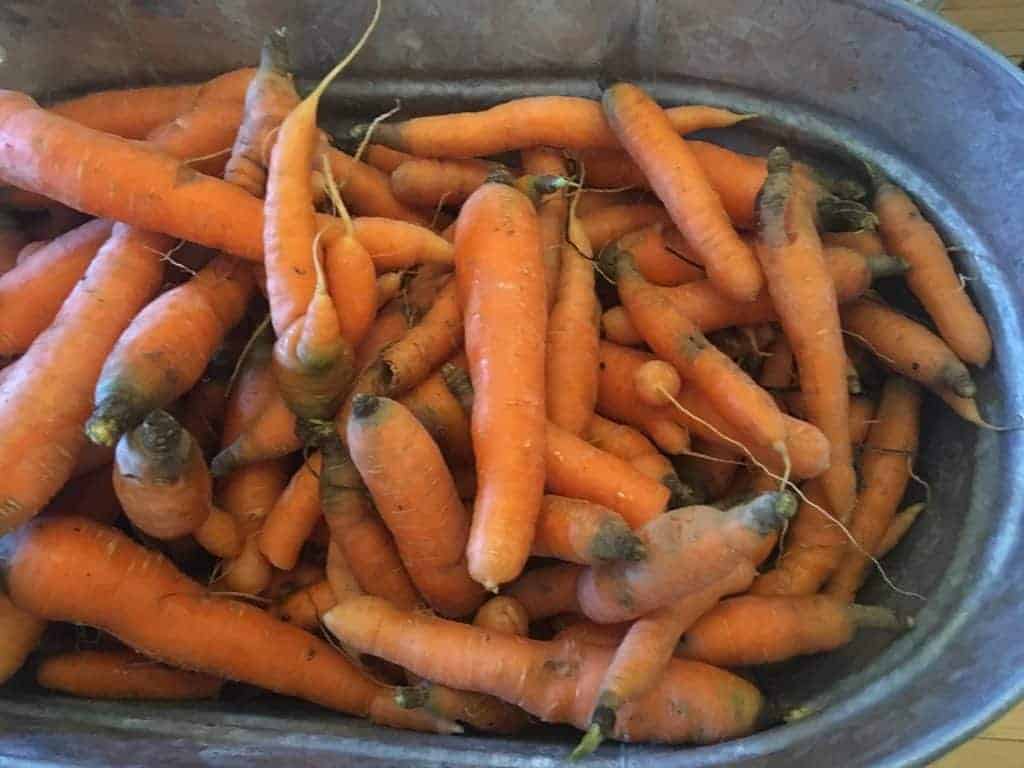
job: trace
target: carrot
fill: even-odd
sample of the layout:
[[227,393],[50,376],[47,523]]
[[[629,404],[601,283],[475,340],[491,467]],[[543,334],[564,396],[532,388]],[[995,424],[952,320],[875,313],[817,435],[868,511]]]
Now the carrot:
[[588,214],[580,219],[583,230],[595,251],[600,251],[610,244],[627,235],[653,227],[662,227],[670,223],[670,217],[663,206],[650,203],[641,202],[619,205],[609,206]]
[[862,299],[842,308],[843,325],[855,341],[865,346],[888,367],[896,372],[933,390],[938,394],[949,393],[966,400],[973,399],[976,388],[969,371],[945,342],[922,325],[880,302],[872,299]]
[[241,102],[245,97],[246,90],[256,71],[250,67],[223,74],[206,83],[146,87],[131,89],[94,92],[80,97],[56,103],[47,107],[49,111],[95,130],[113,134],[130,139],[144,139],[155,129],[187,111],[200,101],[224,100]]
[[876,171],[872,174],[875,186],[874,207],[879,219],[879,227],[886,249],[894,255],[906,260],[911,265],[905,279],[911,291],[921,302],[935,322],[941,336],[958,357],[968,363],[983,366],[991,359],[992,341],[984,319],[973,305],[949,257],[947,249],[935,229],[924,217],[908,195]]
[[624,307],[618,305],[604,311],[601,317],[600,324],[603,338],[618,345],[627,346],[644,346],[644,340],[637,331]]
[[292,570],[298,561],[301,548],[309,537],[321,514],[318,489],[320,468],[322,459],[320,453],[313,453],[297,470],[267,516],[260,533],[260,550],[270,563],[282,570]]
[[776,531],[794,513],[795,498],[787,494],[767,493],[725,511],[705,506],[694,506],[670,511],[646,524],[638,533],[648,552],[642,561],[610,563],[585,570],[578,583],[578,596],[583,613],[592,620],[607,623],[631,620],[673,602],[678,598],[694,593],[725,577],[746,561],[750,581],[756,574],[750,560],[752,554],[758,551],[761,540]]
[[896,547],[911,527],[925,507],[924,503],[917,503],[910,506],[896,514],[886,530],[874,553],[877,560],[886,556],[892,549]]
[[[552,96],[514,99],[480,112],[465,112],[417,118],[401,122],[378,125],[373,135],[374,142],[421,157],[456,158],[486,156],[508,151],[540,146],[550,146],[570,149],[613,148],[619,145],[596,101],[575,97]],[[722,109],[700,106],[681,106],[667,110],[668,118],[675,131],[683,134],[707,128],[730,126],[749,118]],[[368,131],[368,124],[353,127],[352,138],[361,138]]]
[[301,448],[303,442],[296,433],[296,418],[285,402],[276,387],[261,411],[235,440],[217,454],[210,465],[213,476],[225,476],[239,468],[260,461],[283,457]]
[[26,243],[18,252],[15,261],[15,266],[19,265],[30,259],[32,255],[39,251],[50,243],[53,239],[45,239],[41,240],[36,240]]
[[[456,688],[490,694],[517,705],[548,722],[564,722],[584,728],[595,700],[597,684],[609,662],[609,651],[588,647],[569,648],[563,644],[526,640],[419,614],[405,613],[376,598],[364,597],[339,606],[324,616],[325,623],[338,638],[356,648],[405,666],[416,674]],[[763,706],[759,692],[746,682],[723,671],[695,662],[672,660],[661,683],[643,698],[620,711],[616,739],[711,742],[751,732]],[[459,648],[467,664],[447,665],[439,653],[427,650],[439,647]],[[484,658],[502,658],[501,666],[479,663]],[[555,676],[543,670],[564,670]]]
[[547,494],[543,500],[531,554],[584,564],[597,564],[610,560],[637,560],[644,558],[644,548],[622,517],[609,509],[586,501]]
[[783,335],[776,339],[768,349],[768,355],[765,359],[759,375],[758,382],[763,388],[784,390],[792,387],[795,375],[793,350],[787,338]]
[[496,596],[491,598],[478,609],[474,617],[473,624],[478,627],[500,633],[525,637],[529,634],[529,616],[524,606],[516,599],[506,596]]
[[395,196],[407,205],[428,208],[440,206],[460,206],[480,186],[486,182],[489,175],[498,165],[482,160],[446,160],[412,159],[399,165],[390,175],[390,187]]
[[370,254],[378,273],[393,270],[406,269],[418,264],[432,264],[450,266],[454,265],[454,252],[452,244],[428,229],[412,223],[379,217],[363,216],[353,219],[354,235]]
[[567,613],[578,614],[580,610],[577,594],[579,577],[585,571],[581,565],[561,563],[555,565],[543,566],[526,572],[504,590],[504,595],[513,598],[523,606],[531,623],[562,614]]
[[438,371],[400,398],[399,402],[406,407],[427,430],[450,465],[472,465],[473,459],[471,431],[468,414],[450,390],[442,372]]
[[[684,435],[689,430],[705,439],[736,448],[735,443],[723,438],[723,434],[733,441],[741,441],[760,462],[780,472],[783,468],[779,455],[767,446],[751,444],[712,407],[708,399],[691,387],[683,386],[677,399],[686,410],[699,418],[693,418],[674,408],[654,408],[641,404],[635,397],[632,382],[633,372],[644,363],[655,358],[650,354],[602,341],[600,348],[600,364],[598,410],[602,415],[638,428],[647,433],[667,453],[688,451],[689,441],[683,442],[677,450],[661,441],[658,436],[665,422],[681,429]],[[785,416],[786,440],[793,476],[800,478],[817,476],[828,466],[828,443],[820,431],[803,421]]]
[[654,407],[659,407],[671,404],[669,398],[676,398],[681,388],[681,381],[677,370],[668,363],[660,360],[652,360],[638,367],[633,375],[633,383],[637,396],[644,404]]
[[786,425],[774,400],[718,349],[709,343],[696,325],[637,272],[632,257],[628,252],[620,251],[616,263],[616,277],[620,298],[638,330],[659,357],[675,366],[683,377],[693,382],[723,416],[756,442],[769,447],[783,457],[787,464]]
[[[7,214],[0,213],[0,277],[16,266],[19,258],[26,247],[32,244],[27,233],[23,231],[14,218]],[[36,250],[44,244],[39,243]]]
[[363,156],[363,162],[387,174],[394,172],[402,163],[415,159],[412,155],[402,152],[380,144],[371,143],[366,146]]
[[0,356],[20,354],[51,324],[62,304],[82,276],[100,248],[109,236],[112,228],[112,222],[100,219],[91,221],[44,245],[34,253],[32,258],[7,272],[0,279]]
[[145,550],[120,533],[78,517],[40,521],[25,533],[10,563],[8,582],[14,603],[42,618],[91,625],[111,634],[146,656],[185,669],[252,684],[286,695],[296,696],[339,711],[368,717],[381,724],[422,729],[451,730],[443,723],[418,713],[404,712],[392,704],[390,689],[370,679],[326,643],[301,630],[274,619],[264,611],[241,602],[210,597],[200,585],[183,575],[162,555]]
[[867,258],[877,257],[885,254],[885,248],[879,233],[873,230],[862,230],[850,232],[824,232],[821,236],[823,242],[826,246],[843,247],[857,251]]
[[865,578],[871,562],[861,550],[871,553],[876,550],[896,512],[910,478],[912,462],[917,451],[920,413],[920,391],[916,385],[900,377],[892,377],[885,384],[874,423],[870,429],[861,462],[862,493],[852,521],[851,532],[859,547],[849,546],[826,588],[826,593],[840,600],[851,602]]
[[362,590],[369,594],[379,596],[402,608],[413,608],[420,605],[421,601],[403,565],[391,535],[374,511],[363,481],[338,437],[323,445],[323,462],[320,475],[320,493],[321,507],[331,533],[332,544],[338,547],[351,568]]
[[[0,531],[7,532],[34,516],[65,482],[74,467],[75,457],[86,439],[80,429],[90,409],[90,391],[117,336],[159,285],[161,273],[158,251],[167,244],[162,236],[147,234],[122,225],[115,225],[113,233],[62,307],[51,327],[37,338],[0,385],[0,432],[6,437],[0,452]],[[83,327],[90,329],[87,341],[80,334]]]
[[220,443],[228,397],[228,373],[211,364],[202,378],[183,399],[181,418],[182,425],[195,439],[204,457],[211,457],[215,454]]
[[324,576],[324,567],[320,564],[309,562],[301,562],[293,570],[287,571],[276,570],[265,592],[265,597],[273,603],[280,602],[299,591],[320,582]]
[[710,185],[699,163],[684,140],[678,136],[666,115],[649,96],[636,86],[620,83],[606,90],[602,102],[609,124],[627,151],[641,168],[686,240],[701,256],[711,281],[724,293],[737,301],[750,301],[760,290],[763,280],[755,258],[748,247],[738,238],[718,197]]
[[[569,201],[564,189],[559,189],[536,202],[541,240],[542,256],[545,268],[545,280],[548,309],[552,309],[558,297],[560,272],[565,249],[571,246],[565,241],[568,230]],[[557,150],[545,147],[536,147],[523,150],[521,154],[523,168],[526,173],[542,176],[563,177],[569,175],[565,157]],[[576,232],[574,238],[582,238],[584,233]]]
[[[739,467],[733,447],[719,442],[708,441],[702,437],[698,436],[693,438],[693,450],[702,456],[687,457],[687,462],[694,468],[703,480],[709,497],[715,499],[720,499],[724,497],[731,486]],[[774,485],[778,486],[777,479]],[[706,456],[712,458],[702,458]]]
[[13,603],[6,593],[0,590],[0,685],[11,678],[22,666],[29,655],[35,650],[48,623],[22,610]]
[[764,272],[768,291],[794,355],[809,420],[825,434],[830,444],[831,465],[820,478],[830,505],[842,522],[848,521],[856,504],[857,488],[849,430],[849,395],[846,379],[846,360],[835,287],[831,280],[814,220],[814,196],[793,178],[791,159],[785,149],[778,147],[770,153],[767,161],[768,175],[759,201],[760,229],[756,253]]
[[293,592],[271,608],[270,614],[283,621],[311,632],[315,631],[319,626],[320,616],[339,603],[331,584],[325,579]]
[[590,444],[599,449],[617,456],[628,461],[647,454],[657,453],[657,448],[638,430],[626,425],[620,424],[595,414],[582,435]]
[[841,560],[848,540],[840,528],[819,510],[824,509],[832,515],[820,484],[816,479],[805,484],[802,489],[807,500],[801,502],[795,518],[788,529],[785,540],[785,547],[775,568],[758,577],[753,583],[750,593],[760,595],[806,595],[815,593],[826,582]]
[[[869,428],[873,422],[875,411],[875,404],[870,398],[863,396],[855,396],[850,398],[849,419],[849,428],[852,445],[859,445],[863,443],[867,436]],[[803,393],[796,391],[784,393],[783,399],[789,411],[798,418],[805,418],[804,404],[805,400]]]
[[151,660],[130,650],[79,650],[51,656],[42,662],[36,672],[37,683],[44,688],[75,696],[94,699],[188,700],[217,698],[224,680],[204,674],[175,669]]
[[455,245],[457,289],[465,320],[465,345],[475,396],[471,421],[479,489],[474,508],[467,557],[472,577],[491,590],[517,576],[528,556],[544,486],[545,406],[544,359],[547,311],[538,219],[528,198],[504,184],[488,183],[476,191],[464,206],[458,220]]
[[580,617],[572,616],[573,621],[563,628],[559,629],[552,640],[566,644],[583,644],[612,649],[617,648],[631,627],[632,622],[628,622],[613,624],[600,624]]
[[378,510],[394,536],[402,559],[413,581],[431,607],[445,615],[462,616],[475,609],[483,600],[484,590],[470,578],[466,554],[469,520],[439,450],[426,431],[406,409],[392,400],[360,394],[355,400],[347,431],[347,439],[352,459],[371,494]]
[[750,666],[779,662],[801,655],[833,650],[850,642],[859,627],[868,627],[895,630],[905,628],[906,623],[889,610],[881,607],[856,605],[824,595],[782,596],[746,595],[727,599],[702,617],[687,630],[677,650],[677,657],[697,660],[723,667]]
[[329,148],[326,154],[332,175],[337,179],[343,198],[356,214],[363,216],[381,217],[426,227],[429,223],[429,218],[408,205],[395,195],[386,173],[335,148]]
[[674,286],[705,279],[706,275],[701,267],[682,258],[667,247],[662,233],[663,225],[656,224],[651,226],[622,236],[620,247],[631,252],[634,256],[639,270],[647,280],[655,284],[665,286]]
[[595,290],[593,253],[572,208],[568,212],[569,241],[562,246],[556,291],[548,322],[545,369],[547,414],[550,421],[573,434],[580,434],[593,416],[597,395],[597,371],[600,307]]

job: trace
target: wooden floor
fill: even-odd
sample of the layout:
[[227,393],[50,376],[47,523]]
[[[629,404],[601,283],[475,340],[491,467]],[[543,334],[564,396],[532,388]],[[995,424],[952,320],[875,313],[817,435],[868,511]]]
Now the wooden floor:
[[[946,0],[943,9],[943,16],[971,32],[1018,63],[1024,58],[1024,0]],[[1021,704],[979,736],[968,742],[933,764],[932,768],[1024,768],[1024,704]]]

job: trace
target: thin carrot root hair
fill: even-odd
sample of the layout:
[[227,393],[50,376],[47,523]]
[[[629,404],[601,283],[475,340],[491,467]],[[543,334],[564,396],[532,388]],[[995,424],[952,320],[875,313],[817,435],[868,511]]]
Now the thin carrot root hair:
[[930,506],[932,498],[932,492],[931,485],[914,471],[914,455],[908,455],[907,460],[909,477],[918,484],[923,487],[925,495],[924,506]]
[[[366,151],[368,146],[371,142],[372,136],[377,127],[385,120],[393,116],[401,110],[401,103],[399,99],[395,99],[395,106],[389,110],[376,116],[368,125],[364,135],[353,156],[354,161],[359,162]],[[343,190],[350,177],[346,177],[339,186]],[[380,5],[378,2],[378,10]]]
[[247,358],[259,337],[266,331],[270,324],[270,314],[267,313],[250,335],[241,351],[228,380],[225,390],[225,399],[229,398],[232,392],[235,383]]
[[[321,156],[322,168],[325,180],[328,196],[336,213],[342,220],[348,237],[354,237],[354,228],[351,217],[340,194],[340,188],[333,176],[328,158],[326,154]],[[326,230],[322,229],[317,232],[317,239]],[[317,251],[316,240],[314,246],[314,260]]]
[[188,165],[201,162],[206,160],[211,159],[228,154],[232,151],[233,147],[228,147],[205,155],[188,158],[183,161],[183,164]]
[[840,529],[856,550],[871,562],[887,586],[895,592],[904,596],[925,600],[924,596],[919,593],[900,588],[893,582],[880,562],[873,554],[866,551],[842,522],[827,510],[810,500],[796,484],[792,483],[789,477],[788,451],[782,454],[786,465],[783,475],[776,474],[758,460],[743,443],[724,434],[713,425],[688,410],[666,391],[662,390],[672,405],[681,412],[709,429],[722,439],[742,450],[755,466],[768,476],[780,482],[780,490],[785,490],[788,485],[799,499],[820,513]]

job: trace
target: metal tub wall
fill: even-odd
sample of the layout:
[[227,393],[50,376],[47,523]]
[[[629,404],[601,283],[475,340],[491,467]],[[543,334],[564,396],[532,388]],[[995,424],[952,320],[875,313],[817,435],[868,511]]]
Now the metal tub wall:
[[[1009,65],[942,21],[903,3],[874,0],[541,0],[415,0],[386,4],[380,28],[349,74],[332,91],[324,111],[332,128],[403,102],[403,114],[486,105],[518,95],[556,93],[597,96],[602,84],[621,78],[641,81],[667,102],[703,101],[764,114],[757,128],[715,136],[737,147],[762,150],[781,141],[813,157],[853,152],[872,158],[902,182],[939,222],[994,333],[995,362],[978,375],[984,412],[994,424],[1018,425],[1024,390],[1014,372],[1024,368],[1024,327],[1017,285],[1024,284],[1024,219],[1015,215],[1024,179],[1024,80]],[[918,470],[931,485],[933,504],[887,564],[894,583],[927,599],[897,594],[874,578],[861,599],[917,613],[917,628],[897,639],[868,632],[840,652],[779,666],[758,675],[766,690],[781,704],[811,703],[814,716],[736,742],[698,749],[609,744],[590,760],[593,766],[870,766],[919,764],[969,735],[1010,705],[1024,687],[1024,646],[1017,637],[1024,615],[1018,587],[1024,553],[1021,529],[1021,434],[1015,431],[978,433],[931,403]],[[0,757],[20,764],[163,765],[550,766],[562,764],[571,736],[568,730],[540,731],[520,740],[426,736],[388,731],[291,701],[177,706],[103,704],[14,691],[0,697]],[[195,79],[255,61],[260,38],[271,27],[288,26],[297,71],[306,77],[321,73],[359,37],[371,4],[298,2],[290,6],[268,0],[61,1],[0,3],[0,84],[46,98],[101,87]]]

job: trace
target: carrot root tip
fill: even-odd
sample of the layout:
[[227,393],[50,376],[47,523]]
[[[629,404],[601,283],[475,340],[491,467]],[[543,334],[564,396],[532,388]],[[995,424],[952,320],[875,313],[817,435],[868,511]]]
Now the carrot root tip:
[[588,729],[578,744],[571,753],[569,757],[570,761],[574,762],[587,757],[595,751],[600,745],[605,737],[602,734],[601,728],[598,724],[594,723]]
[[113,446],[121,436],[139,423],[144,414],[138,414],[138,409],[125,398],[117,395],[105,398],[98,404],[85,424],[85,433],[92,442],[98,445]]
[[639,538],[619,521],[615,521],[603,524],[591,544],[591,554],[595,557],[602,560],[618,560],[637,561],[645,559],[647,554],[646,547]]
[[277,73],[288,75],[290,71],[290,60],[287,41],[287,30],[284,26],[273,30],[264,37],[261,53],[260,68],[269,69]]
[[215,477],[224,477],[232,472],[240,466],[237,456],[234,451],[231,445],[218,453],[212,460],[209,467],[211,475]]
[[670,510],[694,505],[702,504],[707,500],[706,495],[692,485],[683,481],[677,474],[673,473],[661,477],[661,483],[670,490],[670,496],[667,505]]
[[396,688],[394,695],[395,704],[404,709],[414,709],[424,707],[427,703],[429,696],[429,692],[427,688],[419,686],[407,686]]
[[825,231],[836,232],[852,232],[877,229],[878,217],[863,205],[855,201],[842,199],[833,195],[824,195],[818,202],[817,211],[821,226]]

